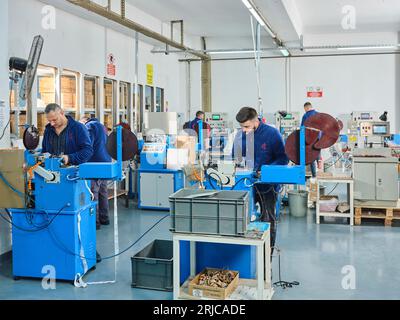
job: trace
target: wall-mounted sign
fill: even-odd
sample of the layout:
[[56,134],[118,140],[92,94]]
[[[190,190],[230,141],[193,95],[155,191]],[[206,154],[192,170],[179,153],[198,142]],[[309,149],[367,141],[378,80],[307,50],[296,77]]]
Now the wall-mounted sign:
[[114,76],[116,75],[116,71],[115,58],[113,54],[109,54],[107,58],[107,75],[110,76]]
[[307,98],[322,98],[323,96],[323,88],[319,87],[308,87],[307,90]]
[[154,68],[152,64],[147,64],[146,68],[147,70],[147,85],[152,86],[153,86],[154,72]]

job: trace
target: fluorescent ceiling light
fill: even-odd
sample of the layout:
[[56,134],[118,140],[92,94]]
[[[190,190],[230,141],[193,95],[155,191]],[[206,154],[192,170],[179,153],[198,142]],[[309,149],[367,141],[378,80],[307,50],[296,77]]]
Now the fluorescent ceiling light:
[[250,12],[252,15],[258,22],[261,26],[263,26],[266,31],[270,34],[272,38],[276,38],[276,36],[269,26],[265,19],[261,14],[257,8],[253,3],[251,0],[242,0],[243,3]]
[[342,51],[351,50],[371,50],[388,49],[397,49],[397,46],[362,46],[356,47],[357,46],[353,47],[341,47],[336,49]]
[[290,55],[289,51],[285,48],[280,48],[280,52],[284,55],[282,56],[288,57]]
[[225,51],[222,50],[218,51],[207,51],[208,54],[216,55],[217,54],[239,54],[248,53],[252,53],[255,51],[251,50],[229,50]]

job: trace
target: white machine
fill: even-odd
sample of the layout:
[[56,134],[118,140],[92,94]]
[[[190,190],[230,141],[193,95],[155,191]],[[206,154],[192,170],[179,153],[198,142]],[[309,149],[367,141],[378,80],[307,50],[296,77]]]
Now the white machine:
[[207,122],[210,126],[213,133],[228,133],[228,130],[232,128],[232,124],[228,121],[229,115],[226,113],[221,113],[215,112],[217,113],[206,113],[205,116],[205,122]]
[[348,130],[347,130],[349,146],[353,149],[357,146],[359,148],[363,148],[384,147],[385,139],[390,136],[390,123],[385,121],[381,121],[378,112],[363,112],[355,111],[351,113],[351,118],[348,124]]
[[300,126],[300,113],[298,112],[293,112],[289,113],[280,111],[282,112],[279,112],[275,113],[275,125],[285,139],[288,136],[295,130]]

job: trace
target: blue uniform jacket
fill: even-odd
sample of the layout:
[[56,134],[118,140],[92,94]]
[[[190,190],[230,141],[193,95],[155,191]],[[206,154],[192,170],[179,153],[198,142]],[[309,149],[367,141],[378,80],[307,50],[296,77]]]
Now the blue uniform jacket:
[[92,117],[86,124],[87,129],[88,129],[93,149],[93,154],[88,162],[111,162],[112,160],[106,148],[107,140],[107,135],[105,126],[96,119]]
[[[84,125],[76,121],[71,117],[67,115],[68,123],[66,130],[65,138],[66,140],[64,144],[65,146],[64,154],[68,155],[70,164],[74,165],[78,165],[87,162],[91,158],[93,153],[93,149],[89,135],[88,131]],[[55,136],[57,135],[54,128],[49,124],[45,128],[44,136],[42,144],[42,153],[49,153],[53,155],[59,156],[59,154],[56,154],[56,146],[53,146],[52,142]]]
[[[287,165],[289,161],[285,151],[284,143],[282,137],[277,129],[261,122],[258,128],[247,136],[243,131],[239,131],[235,139],[233,151],[232,152],[235,159],[240,156],[246,157],[246,160],[249,167],[253,167],[255,171],[259,171],[263,165]],[[247,148],[247,140],[248,138],[250,143],[254,139],[254,156],[250,153],[253,153],[251,149]]]
[[303,116],[301,124],[301,126],[303,126],[306,120],[312,116],[316,114],[317,114],[319,113],[315,110],[311,110],[307,112],[303,115]]

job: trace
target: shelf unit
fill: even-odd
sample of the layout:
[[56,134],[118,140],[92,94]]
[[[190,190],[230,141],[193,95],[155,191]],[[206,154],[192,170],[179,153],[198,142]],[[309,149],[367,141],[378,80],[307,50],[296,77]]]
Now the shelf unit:
[[[317,190],[316,213],[316,223],[320,225],[320,217],[349,218],[351,227],[354,225],[354,182],[353,178],[349,177],[336,177],[317,177],[316,181],[317,185]],[[320,211],[320,183],[344,184],[348,185],[347,186],[347,200],[349,204],[350,208],[350,213],[328,212],[324,212]]]
[[[243,245],[256,247],[256,265],[257,277],[255,280],[249,279],[240,279],[238,287],[229,298],[234,300],[239,299],[270,300],[274,292],[271,281],[270,238],[270,231],[268,230],[259,238],[234,237],[224,236],[219,236],[179,233],[173,233],[173,292],[174,300],[213,300],[208,298],[204,298],[194,297],[188,294],[188,282],[196,276],[196,242]],[[181,265],[180,246],[180,241],[186,241],[190,242],[190,278],[184,282],[182,286],[180,284],[180,269]]]

